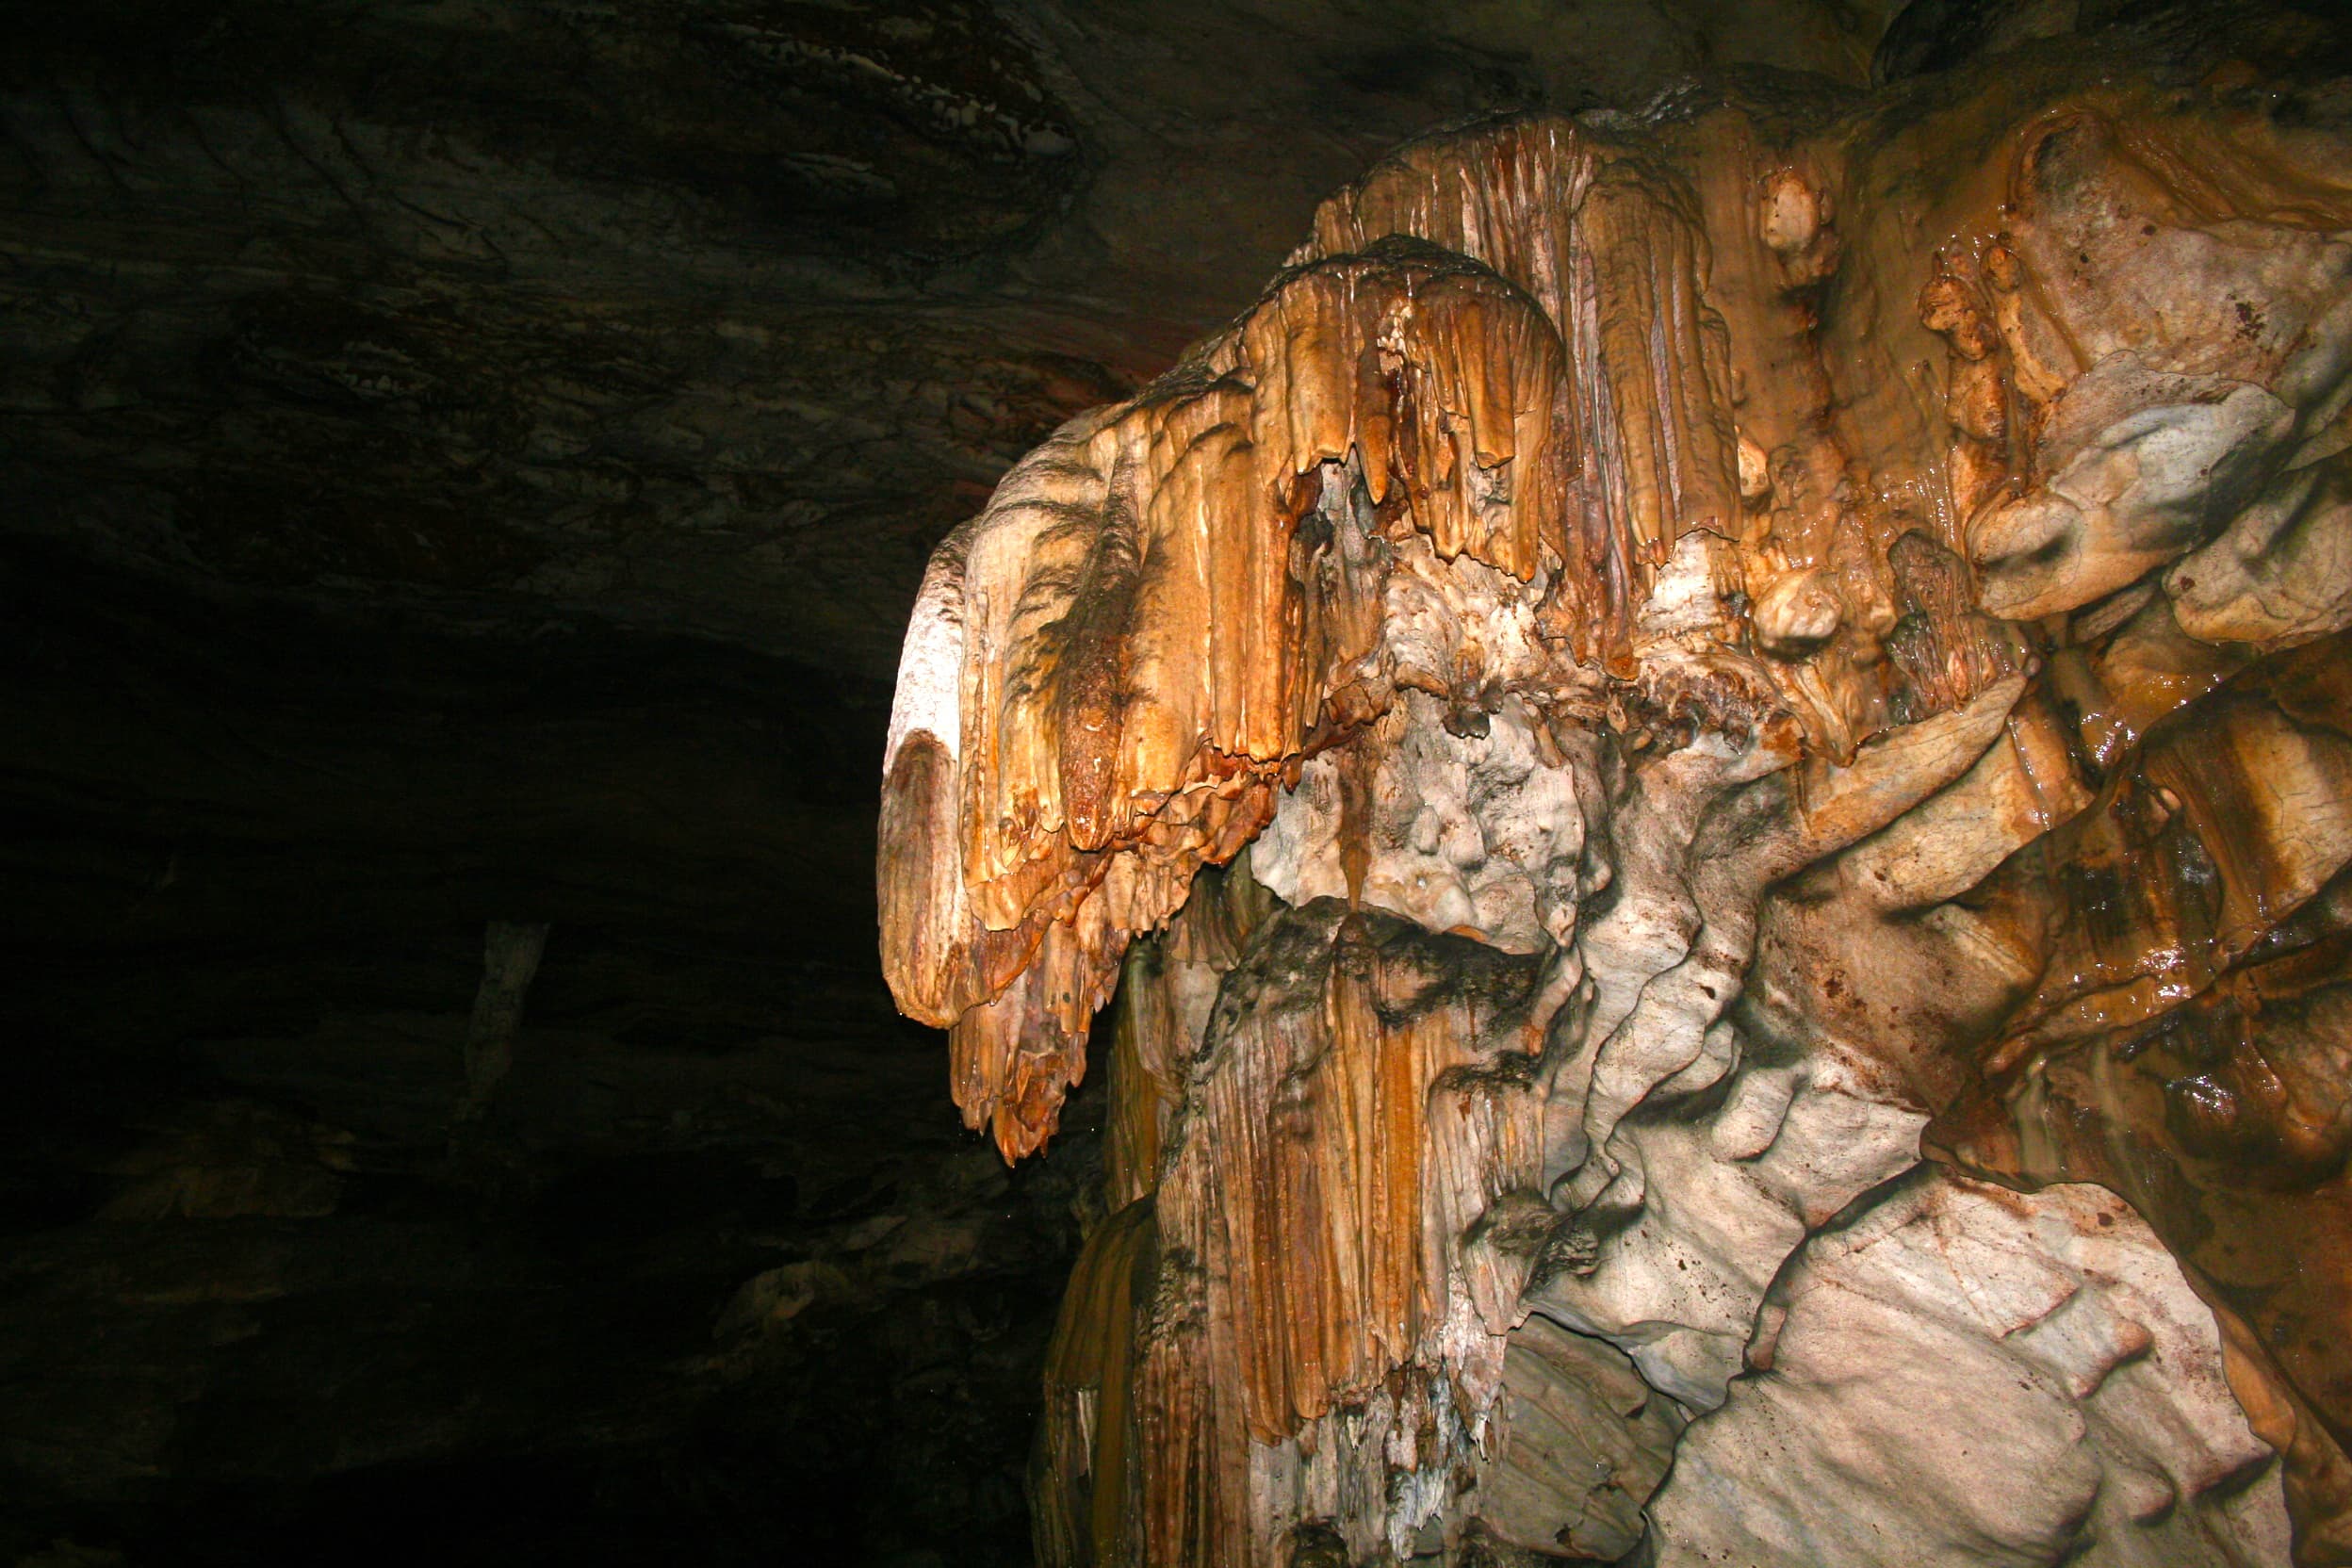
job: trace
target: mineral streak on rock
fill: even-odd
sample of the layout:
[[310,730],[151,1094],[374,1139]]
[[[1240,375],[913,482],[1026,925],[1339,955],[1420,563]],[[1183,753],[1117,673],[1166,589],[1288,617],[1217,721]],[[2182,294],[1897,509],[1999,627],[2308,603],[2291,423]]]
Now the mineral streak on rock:
[[884,770],[881,946],[901,1006],[950,1033],[956,1102],[1013,1159],[1042,1147],[1111,997],[1108,1207],[1065,1301],[1032,1483],[1044,1561],[1168,1565],[1620,1558],[1767,1563],[2352,1563],[2352,126],[2309,32],[2281,24],[2270,106],[2208,42],[2116,31],[1846,102],[1691,91],[1644,110],[1488,122],[1410,144],[1330,202],[1259,303],[1135,398],[1065,425],[936,554],[908,633]]

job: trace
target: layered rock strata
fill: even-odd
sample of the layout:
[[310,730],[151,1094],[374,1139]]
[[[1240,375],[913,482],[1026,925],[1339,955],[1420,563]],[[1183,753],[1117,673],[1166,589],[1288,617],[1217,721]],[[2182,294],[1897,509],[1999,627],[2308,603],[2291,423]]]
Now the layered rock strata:
[[1033,1483],[1050,1563],[1517,1562],[1544,1559],[1775,1563],[2352,1562],[2352,1220],[2342,996],[2352,884],[2352,125],[2311,55],[2185,68],[2125,38],[2095,68],[2056,50],[1847,105],[1683,94],[1643,112],[1488,122],[1411,144],[1334,198],[1259,303],[1135,399],[1065,425],[935,555],[907,637],[885,764],[880,890],[884,961],[902,1008],[950,1032],[956,1101],[1012,1160],[1042,1147],[1111,1002],[1110,1200],[1064,1305]]

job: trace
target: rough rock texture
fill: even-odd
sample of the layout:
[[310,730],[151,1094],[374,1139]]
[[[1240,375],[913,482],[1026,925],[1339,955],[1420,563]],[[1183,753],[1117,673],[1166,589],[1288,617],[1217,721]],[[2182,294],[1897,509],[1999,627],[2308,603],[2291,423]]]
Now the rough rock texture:
[[1033,1483],[1047,1561],[1259,1564],[1613,1556],[1781,1564],[2352,1562],[2344,1191],[2352,1121],[2340,1039],[2344,870],[2352,861],[2346,478],[2352,471],[2352,88],[2344,36],[2295,10],[2178,7],[2116,19],[2091,6],[1929,13],[1895,33],[1867,98],[1747,82],[1618,112],[1507,117],[1413,140],[1327,202],[1262,298],[1133,399],[1065,424],[935,554],[908,630],[885,757],[879,900],[884,964],[903,1009],[952,1030],[955,1099],[1011,1160],[1046,1142],[1113,993],[1119,1224],[1097,1232],[1066,1300]]

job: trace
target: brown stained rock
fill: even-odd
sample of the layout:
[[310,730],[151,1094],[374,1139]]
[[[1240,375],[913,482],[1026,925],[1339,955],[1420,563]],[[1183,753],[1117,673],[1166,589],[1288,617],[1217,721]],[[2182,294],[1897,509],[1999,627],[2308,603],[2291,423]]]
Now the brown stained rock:
[[1033,1454],[1030,1490],[1039,1561],[1116,1563],[1135,1558],[1135,1527],[1148,1460],[1136,1447],[1136,1306],[1151,1291],[1157,1270],[1157,1232],[1153,1202],[1147,1195],[1116,1212],[1089,1238],[1070,1278],[1044,1377],[1046,1404]]
[[[1133,1438],[1081,1433],[1113,1377],[1050,1427],[1040,1518],[1079,1517],[1085,1452],[1118,1452],[1127,1510],[1048,1560],[1270,1564],[1340,1545],[1350,1558],[1625,1552],[1676,1443],[1646,1547],[1667,1561],[2345,1561],[2341,1186],[2352,1137],[2333,1039],[2344,963],[2334,906],[2352,848],[2340,471],[2352,373],[2351,134],[2307,95],[2291,129],[2245,112],[2226,73],[2192,92],[2154,35],[2106,35],[2094,71],[2036,28],[2001,30],[2004,63],[1830,112],[1721,94],[1641,115],[1522,116],[1412,141],[1331,200],[1259,304],[1133,400],[1068,424],[938,556],[907,639],[887,776],[883,950],[902,1006],[956,1027],[956,1097],[1010,1155],[1040,1142],[1129,953],[1115,1048],[1114,1196],[1153,1205],[1153,1282],[1123,1298],[1088,1273],[1063,1319],[1070,1356],[1133,1332]],[[1494,1425],[1531,1392],[1510,1375],[1584,1334],[1643,1393],[1552,1425],[1623,1462],[1618,1494],[1584,1494]],[[1915,1168],[1929,1124],[1938,1157],[2019,1184],[2100,1182],[2138,1209],[2071,1188],[2034,1197]]]
[[2030,874],[2047,900],[2048,957],[2037,991],[2022,1002],[1928,1135],[1934,1147],[1963,1168],[2022,1183],[2096,1181],[2132,1200],[2180,1259],[2198,1289],[2247,1328],[2236,1344],[2249,1379],[2278,1385],[2277,1427],[2305,1538],[2299,1562],[2338,1561],[2351,1496],[2341,1479],[2352,1410],[2352,1371],[2338,1327],[2351,1311],[2352,1212],[2344,1182],[2352,1117],[2341,1036],[2345,959],[2342,884],[2352,844],[2341,823],[2352,750],[2346,650],[2340,636],[2271,657],[2154,726],[2087,811],[2041,844]]

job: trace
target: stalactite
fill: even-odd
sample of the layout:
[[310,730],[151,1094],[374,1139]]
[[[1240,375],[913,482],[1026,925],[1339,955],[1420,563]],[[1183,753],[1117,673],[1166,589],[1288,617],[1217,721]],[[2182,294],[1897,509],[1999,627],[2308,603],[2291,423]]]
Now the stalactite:
[[1043,1144],[1112,994],[1108,1220],[1073,1278],[1048,1378],[1034,1505],[1046,1562],[1225,1565],[1654,1553],[1658,1561],[2278,1561],[2352,1563],[2344,932],[2352,846],[2352,133],[2308,97],[2294,126],[2248,115],[2225,85],[2187,90],[2116,43],[2099,72],[1995,72],[1843,107],[1690,95],[1646,112],[1493,121],[1412,143],[1330,201],[1260,302],[1132,400],[1066,425],[936,554],[908,633],[883,784],[882,950],[902,1007],[951,1032],[955,1099],[1011,1159]]

